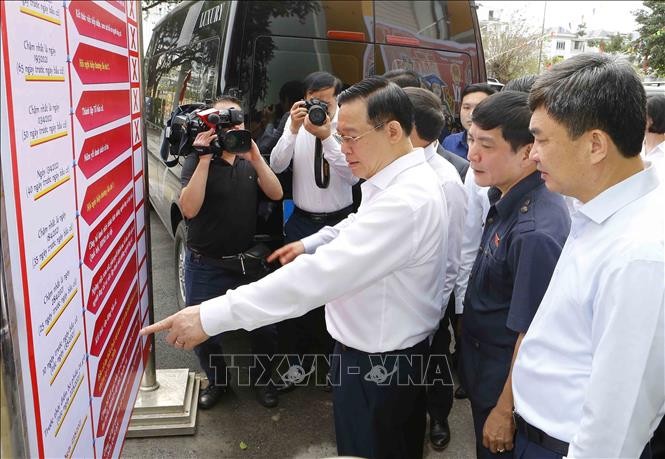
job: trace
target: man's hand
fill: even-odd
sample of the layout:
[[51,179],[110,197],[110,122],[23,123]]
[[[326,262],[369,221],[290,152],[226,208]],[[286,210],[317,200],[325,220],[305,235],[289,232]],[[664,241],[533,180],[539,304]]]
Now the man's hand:
[[187,307],[179,312],[156,323],[148,326],[140,330],[140,335],[144,336],[161,331],[169,331],[165,341],[175,347],[190,350],[210,337],[203,331],[200,319],[200,306],[195,306]]
[[300,241],[295,241],[280,248],[276,250],[271,254],[267,257],[267,261],[270,263],[279,258],[280,263],[284,265],[290,262],[298,256],[304,253],[305,249],[304,244]]
[[257,144],[252,139],[251,144],[251,148],[248,152],[236,154],[240,157],[250,162],[254,163],[263,159],[258,148]]
[[514,445],[515,426],[511,410],[502,409],[497,406],[495,406],[490,413],[483,428],[483,446],[490,449],[492,453],[511,451]]
[[[215,130],[211,128],[210,130],[201,132],[197,135],[192,145],[195,148],[207,148],[217,137]],[[199,160],[210,160],[212,157],[212,153],[208,154],[203,154],[199,155]]]
[[309,132],[318,138],[324,140],[331,136],[331,122],[330,117],[326,114],[326,121],[323,125],[319,126],[316,125],[311,122],[308,116],[304,121],[304,128]]
[[297,134],[304,121],[307,116],[308,111],[304,106],[304,101],[301,100],[294,103],[290,111],[290,129],[293,134]]

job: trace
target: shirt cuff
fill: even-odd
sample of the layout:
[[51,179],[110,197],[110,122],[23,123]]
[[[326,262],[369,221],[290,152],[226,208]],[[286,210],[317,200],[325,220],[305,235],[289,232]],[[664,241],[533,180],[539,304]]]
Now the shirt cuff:
[[456,296],[455,299],[455,313],[458,314],[462,314],[464,309],[463,300],[463,298],[460,298]]
[[337,141],[335,140],[334,139],[332,135],[329,136],[321,142],[323,147],[326,147],[333,146],[337,145]]
[[301,240],[304,246],[305,253],[309,254],[313,254],[319,246],[323,244],[322,240],[316,233],[302,239]]
[[200,303],[200,319],[203,330],[208,336],[214,336],[223,332],[235,329],[239,327],[234,326],[229,303],[227,297],[223,296]]

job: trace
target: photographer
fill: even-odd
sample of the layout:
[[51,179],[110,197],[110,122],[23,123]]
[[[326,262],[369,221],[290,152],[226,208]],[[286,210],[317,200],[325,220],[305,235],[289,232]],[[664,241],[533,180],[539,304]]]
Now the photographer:
[[[270,166],[277,173],[284,172],[292,162],[294,211],[285,226],[285,243],[297,241],[317,232],[325,226],[333,226],[345,218],[353,209],[352,186],[358,182],[358,178],[354,177],[342,152],[340,146],[331,135],[337,129],[337,95],[342,91],[342,81],[329,73],[320,71],[309,74],[304,80],[305,100],[293,103],[283,134],[271,152]],[[300,354],[311,353],[315,336],[324,336],[323,351],[328,352],[332,346],[332,340],[326,335],[323,308],[319,308],[300,318],[292,319],[281,324],[280,335],[285,337],[290,351]]]
[[[183,187],[180,197],[180,204],[187,223],[187,251],[185,263],[185,293],[187,306],[194,305],[223,294],[228,290],[254,280],[252,276],[246,274],[242,254],[252,246],[255,230],[259,187],[269,199],[278,200],[282,198],[282,190],[277,178],[263,159],[253,141],[248,152],[235,154],[225,150],[218,154],[210,153],[210,146],[218,137],[214,128],[198,134],[193,143],[193,150],[187,155],[182,169],[181,182]],[[211,408],[218,402],[227,387],[226,369],[221,347],[221,336],[217,334],[195,348],[201,366],[208,378],[209,384],[199,395],[199,406],[203,409]],[[265,326],[250,332],[253,354],[274,355],[276,344],[276,326]],[[257,381],[252,377],[258,402],[267,407],[277,406],[278,400],[274,386],[268,384],[269,374],[264,374],[262,380]],[[230,96],[221,96],[213,106],[219,110],[240,110],[240,101]],[[227,131],[244,129],[244,123],[228,126]],[[263,364],[267,370],[271,368],[269,362]]]

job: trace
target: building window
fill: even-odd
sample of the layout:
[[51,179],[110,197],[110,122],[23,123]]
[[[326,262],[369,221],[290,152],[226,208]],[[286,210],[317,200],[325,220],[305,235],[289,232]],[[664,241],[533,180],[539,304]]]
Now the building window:
[[557,41],[556,44],[556,49],[559,50],[565,50],[565,42],[563,41]]
[[574,41],[574,50],[584,50],[584,43],[581,41]]

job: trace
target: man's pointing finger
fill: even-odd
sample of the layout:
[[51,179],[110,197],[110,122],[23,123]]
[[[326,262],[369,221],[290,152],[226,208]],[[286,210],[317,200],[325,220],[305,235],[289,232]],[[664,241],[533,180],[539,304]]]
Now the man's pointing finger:
[[173,323],[173,315],[146,327],[139,331],[140,336],[144,336],[155,333],[161,331],[167,330],[171,328]]

